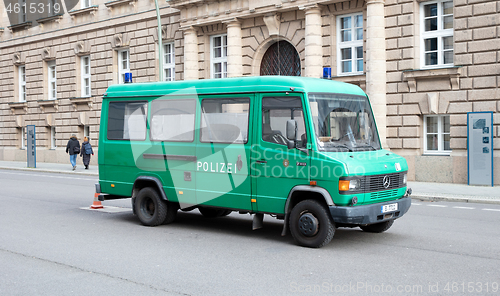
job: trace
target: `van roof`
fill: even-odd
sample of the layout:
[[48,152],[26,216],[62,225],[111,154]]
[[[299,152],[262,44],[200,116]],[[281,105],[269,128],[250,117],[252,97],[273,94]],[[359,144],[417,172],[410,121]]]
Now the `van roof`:
[[113,98],[136,97],[158,96],[176,94],[183,95],[192,94],[250,93],[255,92],[282,92],[291,91],[308,93],[313,92],[339,93],[365,96],[365,93],[356,85],[330,80],[315,78],[292,76],[252,76],[248,77],[229,78],[219,79],[209,79],[163,82],[141,83],[119,84],[113,85],[109,87],[104,95],[104,98]]

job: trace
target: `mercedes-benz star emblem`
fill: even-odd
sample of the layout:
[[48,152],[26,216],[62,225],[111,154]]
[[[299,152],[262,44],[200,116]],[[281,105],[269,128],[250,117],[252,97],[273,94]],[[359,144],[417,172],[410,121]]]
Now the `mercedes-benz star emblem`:
[[386,175],[385,177],[384,175],[383,182],[383,187],[387,189],[388,187],[389,189],[390,183],[390,179],[388,175]]

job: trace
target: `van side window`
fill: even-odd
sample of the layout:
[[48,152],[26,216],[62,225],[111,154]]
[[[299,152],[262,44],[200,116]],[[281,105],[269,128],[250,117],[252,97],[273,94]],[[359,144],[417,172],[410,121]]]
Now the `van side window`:
[[108,117],[107,138],[115,140],[146,140],[146,124],[147,102],[109,102]]
[[287,120],[294,119],[297,121],[298,130],[297,135],[298,138],[297,147],[303,147],[307,143],[307,139],[305,129],[303,111],[300,97],[264,97],[262,101],[262,138],[264,141],[283,145],[287,145],[288,142],[286,138],[286,124]]
[[194,99],[185,100],[165,100],[155,99],[151,105],[151,140],[158,141],[179,141],[192,142],[194,138],[195,115],[196,109],[196,103]]
[[247,143],[248,139],[248,129],[250,98],[223,98],[219,99],[202,99],[202,113],[201,120],[200,141],[203,142],[226,143]]

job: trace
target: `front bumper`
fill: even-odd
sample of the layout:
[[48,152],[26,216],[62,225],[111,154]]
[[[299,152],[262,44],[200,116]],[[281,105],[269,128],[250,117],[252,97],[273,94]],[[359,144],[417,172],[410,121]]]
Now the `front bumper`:
[[[378,223],[399,218],[407,212],[411,205],[411,198],[409,196],[396,200],[368,205],[354,206],[330,206],[329,208],[332,219],[335,223],[357,225],[361,225]],[[398,203],[398,210],[393,212],[383,213],[381,211],[382,206],[395,203]]]

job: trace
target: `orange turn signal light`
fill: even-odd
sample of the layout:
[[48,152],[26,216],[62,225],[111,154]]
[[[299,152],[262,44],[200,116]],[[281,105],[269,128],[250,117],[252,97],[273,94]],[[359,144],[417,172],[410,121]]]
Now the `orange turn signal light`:
[[349,180],[339,180],[339,191],[347,191],[349,190],[349,186],[350,182]]
[[316,186],[317,184],[317,182],[315,181],[310,181],[310,185],[312,186]]

